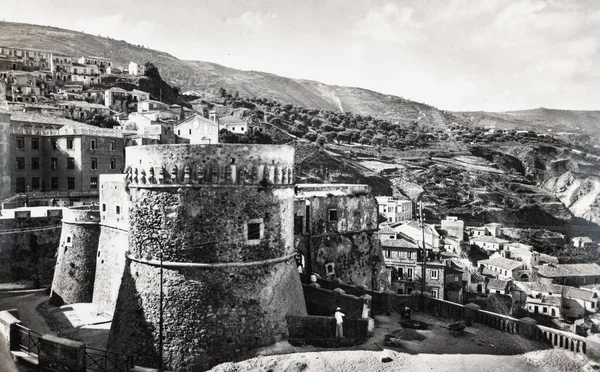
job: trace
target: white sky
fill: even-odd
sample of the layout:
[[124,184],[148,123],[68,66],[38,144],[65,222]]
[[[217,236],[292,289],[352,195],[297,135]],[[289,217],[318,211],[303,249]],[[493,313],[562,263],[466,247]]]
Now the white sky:
[[495,111],[541,107],[573,109],[600,109],[600,0],[428,0],[405,1],[317,0],[173,0],[168,1],[136,0],[99,0],[91,1],[69,0],[0,0],[1,20],[54,26],[108,36],[168,52],[181,59],[203,60],[241,69],[263,71],[290,77],[317,80],[325,83],[360,87],[400,96],[450,110],[484,110]]

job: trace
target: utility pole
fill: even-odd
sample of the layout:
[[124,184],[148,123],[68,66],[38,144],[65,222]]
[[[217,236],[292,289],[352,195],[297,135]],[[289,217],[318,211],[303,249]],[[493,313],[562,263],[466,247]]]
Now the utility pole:
[[425,306],[425,298],[424,294],[426,287],[426,264],[427,256],[425,240],[425,233],[424,228],[423,217],[422,200],[420,200],[419,205],[419,211],[420,223],[422,235],[422,240],[423,250],[422,257],[423,261],[422,266],[422,276],[421,291],[422,305],[423,311]]

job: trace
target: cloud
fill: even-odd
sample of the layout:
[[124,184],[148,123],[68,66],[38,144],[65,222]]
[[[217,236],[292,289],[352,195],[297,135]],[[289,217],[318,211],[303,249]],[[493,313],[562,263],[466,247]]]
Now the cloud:
[[277,14],[269,12],[270,13],[264,13],[260,11],[256,12],[251,11],[247,11],[236,17],[231,17],[226,19],[225,22],[227,25],[234,26],[238,25],[247,28],[251,30],[258,31],[264,29],[267,24],[271,21],[279,18]]
[[409,7],[404,7],[400,8],[391,2],[378,9],[371,9],[366,16],[358,21],[357,27],[359,34],[365,35],[370,37],[376,41],[393,42],[399,42],[421,38],[418,32],[421,26],[419,22],[413,18],[414,10]]

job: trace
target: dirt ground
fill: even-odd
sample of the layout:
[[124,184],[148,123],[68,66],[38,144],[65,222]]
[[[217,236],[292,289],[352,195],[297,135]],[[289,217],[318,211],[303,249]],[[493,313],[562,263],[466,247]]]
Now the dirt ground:
[[[259,356],[237,363],[225,363],[215,367],[210,371],[217,372],[243,372],[247,371],[268,372],[355,371],[359,372],[376,371],[502,371],[513,371],[536,372],[541,371],[560,372],[583,371],[600,371],[600,366],[583,355],[563,350],[548,349],[546,345],[493,329],[479,324],[467,328],[464,335],[453,337],[446,328],[451,321],[432,317],[426,314],[414,314],[413,318],[429,324],[428,330],[415,330],[425,338],[421,341],[415,340],[411,341],[401,340],[398,347],[384,346],[385,334],[397,333],[402,330],[397,313],[390,316],[376,316],[376,332],[365,344],[345,350],[338,350],[309,347],[288,347],[284,345],[285,341],[258,351]],[[381,360],[386,357],[392,360],[386,363]]]

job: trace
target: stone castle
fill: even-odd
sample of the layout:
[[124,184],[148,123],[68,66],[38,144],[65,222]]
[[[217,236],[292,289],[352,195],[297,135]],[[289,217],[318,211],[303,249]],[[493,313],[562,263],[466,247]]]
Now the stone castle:
[[158,366],[161,269],[162,261],[163,323],[163,357],[166,368],[181,371],[206,369],[245,350],[274,343],[287,333],[285,315],[306,315],[306,307],[295,261],[293,226],[294,185],[293,181],[294,149],[289,146],[241,145],[158,145],[126,148],[127,175],[102,175],[100,182],[100,201],[98,209],[71,209],[65,215],[51,297],[57,303],[93,302],[102,311],[114,315],[108,343],[109,349],[135,355],[138,365]]

